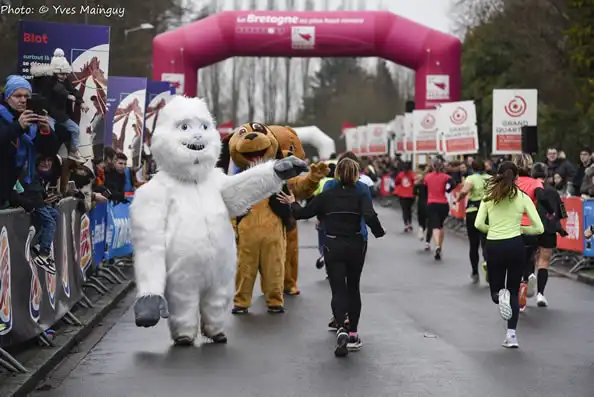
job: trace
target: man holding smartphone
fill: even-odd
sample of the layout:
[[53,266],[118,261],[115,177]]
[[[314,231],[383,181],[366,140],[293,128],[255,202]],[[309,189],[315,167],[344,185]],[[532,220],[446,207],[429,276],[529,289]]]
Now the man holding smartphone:
[[[24,77],[12,75],[7,78],[4,88],[4,94],[0,101],[0,170],[0,206],[4,206],[14,197],[13,188],[26,164],[35,162],[36,152],[47,152],[52,148],[57,147],[58,140],[51,127],[47,116],[38,114],[26,108],[28,101],[31,96],[31,85]],[[25,182],[30,181],[34,172],[34,167],[30,167],[29,171],[25,178]]]

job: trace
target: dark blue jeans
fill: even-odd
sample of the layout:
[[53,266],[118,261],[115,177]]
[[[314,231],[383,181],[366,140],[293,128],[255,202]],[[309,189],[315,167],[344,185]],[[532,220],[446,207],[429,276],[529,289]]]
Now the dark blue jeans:
[[35,220],[41,224],[42,230],[39,238],[40,254],[45,255],[49,255],[59,219],[59,210],[50,206],[45,206],[35,210],[33,214]]

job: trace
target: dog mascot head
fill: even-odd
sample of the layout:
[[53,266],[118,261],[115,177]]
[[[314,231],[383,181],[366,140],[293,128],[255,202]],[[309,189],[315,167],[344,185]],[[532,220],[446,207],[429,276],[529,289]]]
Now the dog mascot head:
[[272,132],[276,138],[278,142],[280,151],[282,152],[283,158],[287,157],[292,155],[300,159],[304,160],[306,156],[303,146],[300,139],[295,131],[291,127],[287,126],[273,125],[267,126]]
[[215,122],[204,100],[197,98],[190,98],[182,96],[175,96],[162,110],[152,137],[151,150],[159,169],[180,180],[195,181],[202,179],[215,167],[221,153],[221,146],[220,135],[216,128]]
[[262,123],[253,122],[244,124],[237,128],[229,135],[223,139],[223,148],[221,158],[217,166],[227,171],[231,159],[239,169],[244,170],[252,166],[270,159],[279,159],[283,157],[282,153],[279,149],[279,143],[277,139],[270,129]]

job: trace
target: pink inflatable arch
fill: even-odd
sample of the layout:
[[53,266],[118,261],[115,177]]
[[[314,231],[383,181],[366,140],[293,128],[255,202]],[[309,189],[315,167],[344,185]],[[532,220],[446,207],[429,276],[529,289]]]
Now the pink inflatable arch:
[[416,109],[432,108],[438,103],[460,100],[460,74],[461,42],[456,38],[421,25],[391,13],[382,11],[354,12],[323,12],[229,11],[220,13],[157,36],[153,40],[153,79],[170,81],[178,86],[178,92],[190,96],[197,95],[197,70],[234,56],[259,57],[381,57],[416,71]]

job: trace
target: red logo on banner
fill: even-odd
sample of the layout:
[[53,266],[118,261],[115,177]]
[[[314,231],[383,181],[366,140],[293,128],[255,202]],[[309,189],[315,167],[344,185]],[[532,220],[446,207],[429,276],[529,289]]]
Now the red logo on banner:
[[424,129],[429,130],[435,127],[436,121],[434,116],[430,114],[429,114],[422,120],[421,125]]
[[47,34],[40,34],[42,35],[31,33],[24,33],[23,36],[23,42],[28,43],[48,44],[48,38]]
[[525,114],[527,108],[527,104],[524,98],[520,96],[515,96],[505,107],[505,112],[511,117],[517,118]]
[[383,134],[383,129],[380,127],[376,127],[374,130],[374,136],[377,137],[381,137]]
[[461,107],[457,107],[450,118],[451,122],[456,125],[460,125],[464,123],[467,119],[468,115],[465,109]]

